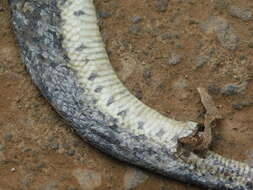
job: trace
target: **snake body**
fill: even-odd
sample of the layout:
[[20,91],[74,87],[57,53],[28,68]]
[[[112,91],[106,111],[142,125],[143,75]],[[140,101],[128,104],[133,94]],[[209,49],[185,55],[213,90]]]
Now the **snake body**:
[[186,153],[177,141],[181,138],[195,136],[198,132],[198,124],[190,121],[186,122],[175,121],[164,116],[145,105],[132,95],[119,80],[110,63],[98,28],[95,8],[92,0],[9,0],[14,28],[20,46],[22,60],[25,64],[34,82],[46,98],[61,116],[70,123],[75,132],[82,138],[88,141],[99,149],[119,159],[153,171],[174,179],[187,183],[196,184],[205,188],[229,190],[253,190],[253,168],[243,163],[224,158],[210,151],[201,156],[190,152],[181,158],[180,152]]

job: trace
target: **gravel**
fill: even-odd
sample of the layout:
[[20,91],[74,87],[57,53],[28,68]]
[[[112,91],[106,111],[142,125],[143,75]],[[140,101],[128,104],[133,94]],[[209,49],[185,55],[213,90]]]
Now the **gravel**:
[[234,30],[230,24],[224,19],[220,17],[216,16],[211,16],[205,21],[200,24],[200,28],[203,30],[207,33],[215,33],[216,36],[218,40],[223,47],[228,50],[235,50],[238,48],[240,39],[239,38],[235,33]]
[[161,12],[165,12],[167,10],[168,6],[168,4],[169,0],[156,0],[156,11]]
[[141,31],[141,27],[137,25],[131,25],[128,29],[129,32],[136,35]]
[[142,22],[142,18],[139,16],[134,16],[131,18],[131,22],[135,24],[140,22],[141,20]]
[[205,64],[209,62],[210,58],[209,56],[203,55],[201,56],[197,56],[196,58],[196,62],[195,60],[196,64],[196,69],[202,68]]
[[229,14],[234,17],[241,19],[244,21],[248,21],[252,19],[252,12],[249,10],[245,8],[240,7],[233,5],[229,7],[228,10]]
[[102,182],[102,178],[101,174],[95,171],[87,169],[83,169],[79,168],[73,171],[73,175],[77,180],[79,183],[82,190],[94,190],[101,185]]
[[233,103],[232,107],[237,110],[241,110],[246,107],[252,106],[253,104],[253,102],[243,101],[241,102]]
[[6,132],[4,135],[4,139],[7,141],[10,141],[13,137],[13,136],[10,132]]
[[209,84],[208,87],[208,92],[212,95],[216,95],[216,96],[220,94],[221,90],[217,85],[213,84]]
[[124,176],[124,190],[131,190],[135,188],[140,184],[144,182],[148,179],[148,176],[144,174],[141,170],[132,168],[131,168],[127,170]]
[[5,146],[2,144],[0,144],[0,152],[4,150]]
[[172,53],[168,61],[168,64],[173,65],[175,65],[181,63],[182,59],[182,56],[178,54],[174,53]]
[[105,19],[110,17],[111,15],[111,14],[105,11],[99,11],[98,14],[98,18],[100,18]]
[[226,96],[231,96],[236,95],[246,90],[247,84],[248,83],[243,83],[238,85],[236,84],[227,84],[222,90],[222,94]]

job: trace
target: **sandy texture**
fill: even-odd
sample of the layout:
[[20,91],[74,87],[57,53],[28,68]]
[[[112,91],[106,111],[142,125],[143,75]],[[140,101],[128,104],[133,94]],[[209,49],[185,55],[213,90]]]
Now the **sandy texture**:
[[[205,1],[189,0],[185,1],[177,0],[137,0],[120,1],[116,0],[97,0],[96,5],[98,9],[102,31],[112,63],[118,74],[130,91],[147,104],[168,116],[183,120],[204,121],[204,110],[197,91],[197,87],[201,86],[208,89],[223,118],[215,129],[214,141],[212,146],[213,150],[225,156],[246,162],[253,165],[253,105],[253,85],[252,81],[253,73],[253,26],[252,22],[253,2],[249,0],[232,1]],[[6,0],[1,5],[4,9],[0,14],[0,183],[0,190],[81,190],[85,187],[96,190],[122,190],[131,188],[135,190],[197,190],[198,188],[172,181],[145,171],[133,169],[129,165],[115,160],[99,152],[81,140],[73,134],[68,126],[52,109],[33,84],[21,62],[17,45],[10,24],[10,17]]]

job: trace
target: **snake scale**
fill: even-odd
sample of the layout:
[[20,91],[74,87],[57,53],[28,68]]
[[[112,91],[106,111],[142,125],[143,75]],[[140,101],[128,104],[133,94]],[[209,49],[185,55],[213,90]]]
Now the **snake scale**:
[[62,117],[69,122],[78,135],[102,151],[119,159],[150,170],[170,178],[211,189],[234,190],[253,190],[253,168],[243,163],[225,158],[213,152],[208,151],[201,155],[188,151],[178,142],[180,138],[191,137],[199,133],[199,125],[194,122],[180,122],[166,117],[142,103],[127,90],[118,78],[110,64],[97,23],[96,11],[92,0],[9,0],[10,7],[12,12],[12,20],[16,35],[21,51],[21,56],[34,82],[45,97]]

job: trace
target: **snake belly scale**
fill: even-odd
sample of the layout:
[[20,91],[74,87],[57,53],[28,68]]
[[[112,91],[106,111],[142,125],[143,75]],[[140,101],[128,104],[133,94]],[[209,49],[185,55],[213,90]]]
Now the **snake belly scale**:
[[210,151],[201,156],[191,152],[181,160],[177,151],[184,150],[177,141],[181,138],[194,136],[198,131],[198,124],[194,122],[180,122],[166,117],[142,103],[129,92],[118,78],[110,64],[97,24],[96,11],[92,0],[9,0],[12,13],[12,20],[21,51],[21,56],[34,82],[42,93],[61,116],[66,119],[80,137],[88,141],[101,150],[119,159],[153,171],[174,179],[213,189],[242,190],[253,190],[253,169],[248,165],[222,157]]

